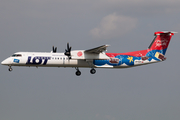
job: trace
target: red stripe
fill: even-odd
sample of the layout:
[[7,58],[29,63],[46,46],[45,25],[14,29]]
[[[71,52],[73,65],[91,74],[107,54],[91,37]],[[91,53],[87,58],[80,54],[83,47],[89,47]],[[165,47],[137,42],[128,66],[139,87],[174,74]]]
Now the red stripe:
[[143,50],[130,52],[122,53],[107,53],[105,54],[109,57],[114,57],[118,55],[126,55],[138,57],[145,56],[146,54],[149,50],[147,49],[148,50]]

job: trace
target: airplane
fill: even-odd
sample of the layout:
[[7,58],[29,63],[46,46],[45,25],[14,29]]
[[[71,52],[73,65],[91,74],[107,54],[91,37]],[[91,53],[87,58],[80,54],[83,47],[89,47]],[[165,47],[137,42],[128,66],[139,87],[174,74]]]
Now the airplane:
[[53,50],[49,53],[45,52],[17,52],[0,63],[3,65],[9,66],[9,71],[13,70],[11,66],[18,66],[39,67],[71,67],[76,69],[75,75],[80,76],[82,72],[78,69],[82,67],[85,68],[91,68],[90,72],[91,74],[95,74],[96,72],[95,68],[126,68],[154,63],[160,62],[166,60],[165,55],[166,52],[170,41],[172,36],[178,32],[166,31],[159,31],[154,33],[155,37],[147,49],[143,50],[136,51],[123,53],[106,53],[108,45],[103,45],[92,49],[84,50],[71,50],[72,47],[69,47],[69,43],[67,43],[67,48],[64,53],[58,53],[57,51],[57,47],[53,46]]

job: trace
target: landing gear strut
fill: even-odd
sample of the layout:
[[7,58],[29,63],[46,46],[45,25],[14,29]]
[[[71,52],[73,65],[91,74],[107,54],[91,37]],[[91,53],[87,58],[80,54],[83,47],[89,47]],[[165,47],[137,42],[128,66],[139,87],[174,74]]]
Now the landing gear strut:
[[11,67],[10,65],[8,70],[11,72],[13,69]]
[[77,70],[75,74],[78,76],[82,75],[81,74],[80,70],[78,69],[80,68],[74,68]]

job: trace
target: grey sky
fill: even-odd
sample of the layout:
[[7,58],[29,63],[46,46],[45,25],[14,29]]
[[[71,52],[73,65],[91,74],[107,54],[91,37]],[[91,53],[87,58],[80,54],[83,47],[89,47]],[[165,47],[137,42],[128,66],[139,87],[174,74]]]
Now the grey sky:
[[[41,68],[13,67],[13,71],[10,73],[7,66],[0,66],[0,120],[30,120],[34,119],[43,120],[132,120],[167,120],[171,119],[175,120],[179,120],[180,116],[180,93],[180,80],[179,67],[180,35],[176,33],[173,37],[166,54],[167,60],[163,62],[149,65],[125,69],[97,69],[96,75],[91,75],[88,69],[80,69],[82,73],[81,77],[76,77],[74,68]],[[1,0],[0,9],[0,54],[0,62],[15,52],[24,51],[33,51],[50,52],[53,45],[58,46],[58,52],[63,52],[68,41],[74,50],[79,49],[88,49],[105,44],[111,44],[107,52],[127,52],[137,50],[146,49],[153,39],[153,35],[155,31],[167,30],[180,32],[180,1],[176,0],[153,0],[149,1],[145,0],[92,0],[91,1],[81,0]]]

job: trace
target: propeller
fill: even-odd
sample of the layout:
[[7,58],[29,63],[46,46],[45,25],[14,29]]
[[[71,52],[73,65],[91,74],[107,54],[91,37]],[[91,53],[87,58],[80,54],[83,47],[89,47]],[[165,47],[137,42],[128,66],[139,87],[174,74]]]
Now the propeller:
[[69,59],[71,59],[71,47],[69,47],[69,43],[67,43],[67,49],[65,49],[65,51],[64,55],[68,56]]
[[57,47],[52,46],[54,47],[51,48],[53,49],[53,53],[56,53],[57,51]]

